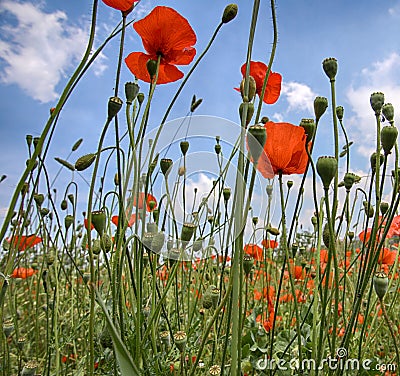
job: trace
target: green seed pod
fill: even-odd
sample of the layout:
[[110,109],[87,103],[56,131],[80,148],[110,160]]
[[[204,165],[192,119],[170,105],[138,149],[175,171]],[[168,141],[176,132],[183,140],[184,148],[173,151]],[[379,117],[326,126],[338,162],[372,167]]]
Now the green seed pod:
[[375,92],[371,94],[370,98],[370,102],[371,106],[375,113],[375,115],[379,115],[382,109],[384,102],[384,94],[381,92]]
[[254,104],[251,102],[247,103],[241,103],[239,107],[239,111],[240,119],[242,119],[242,115],[244,110],[244,108],[247,104],[246,122],[246,126],[249,124],[253,116],[254,112]]
[[117,115],[117,114],[120,110],[122,106],[123,102],[119,97],[110,97],[108,103],[108,119],[110,120]]
[[166,158],[164,158],[160,160],[160,167],[162,172],[164,176],[168,176],[169,173],[172,167],[173,163],[172,159]]
[[307,134],[306,143],[308,144],[309,140],[310,142],[314,136],[316,128],[316,127],[315,123],[313,119],[302,119],[300,123],[300,125],[305,131],[306,136]]
[[350,191],[350,190],[355,182],[356,182],[356,175],[352,173],[346,173],[343,180],[344,181],[344,185],[346,189],[346,190]]
[[322,236],[324,245],[328,248],[329,248],[330,242],[330,234],[329,227],[328,223],[326,223],[323,230],[323,234]]
[[92,249],[93,254],[97,255],[100,254],[101,250],[101,246],[100,241],[99,239],[95,239],[93,242]]
[[42,217],[43,217],[47,216],[50,212],[51,211],[47,208],[41,208],[39,212]]
[[223,195],[225,203],[226,202],[230,199],[231,193],[231,189],[229,187],[225,187],[223,190]]
[[269,197],[272,196],[273,190],[273,186],[270,184],[269,183],[266,187],[266,192]]
[[71,215],[67,215],[64,219],[64,224],[67,231],[71,225],[72,225],[74,221],[74,217]]
[[160,339],[161,341],[165,346],[170,347],[171,343],[170,333],[168,331],[164,331],[160,333]]
[[181,235],[180,237],[183,242],[189,242],[191,239],[193,235],[196,228],[196,225],[192,223],[184,223],[181,230]]
[[146,226],[147,232],[152,233],[154,234],[158,232],[158,228],[157,224],[153,222],[150,222],[146,224]]
[[324,156],[318,158],[316,166],[317,167],[317,171],[323,183],[324,189],[329,189],[329,186],[332,180],[335,176],[337,172],[337,169],[338,165],[337,161],[334,157],[328,156]]
[[319,120],[323,115],[325,113],[328,106],[328,99],[326,98],[327,97],[317,96],[314,101],[314,107],[315,121],[317,121],[318,123]]
[[381,131],[381,144],[384,151],[385,156],[386,155],[390,154],[392,149],[396,143],[398,134],[398,129],[394,126],[384,126]]
[[203,246],[203,239],[200,237],[196,239],[193,243],[193,248],[192,246],[193,252],[197,252],[201,250]]
[[294,182],[292,180],[288,180],[287,183],[287,187],[289,191],[293,186]]
[[37,366],[38,368],[38,364],[36,361],[32,360],[33,361],[28,361],[24,366],[21,373],[21,376],[34,376],[36,372]]
[[377,272],[373,278],[373,283],[374,289],[379,299],[382,300],[387,291],[388,287],[388,279],[387,275],[383,272]]
[[386,202],[381,202],[380,205],[380,211],[382,215],[385,215],[389,207],[389,204]]
[[159,210],[156,208],[152,210],[152,213],[154,222],[158,224],[159,218]]
[[267,136],[266,129],[264,126],[258,125],[251,125],[248,130],[247,142],[249,150],[253,160],[254,165],[255,163],[256,165],[263,151]]
[[350,231],[347,233],[347,234],[349,238],[350,242],[354,239],[354,234],[355,236],[354,232]]
[[382,112],[383,116],[387,119],[385,120],[389,121],[391,124],[394,120],[394,108],[392,104],[391,103],[387,103],[382,106]]
[[174,335],[174,342],[180,352],[182,352],[184,351],[187,340],[187,337],[186,332],[182,331],[177,331]]
[[336,59],[334,58],[325,58],[327,59],[323,60],[322,66],[325,73],[331,81],[335,80],[335,77],[337,73],[338,68],[338,64]]
[[146,67],[149,74],[151,80],[153,79],[157,72],[157,65],[158,65],[156,60],[149,59],[146,64]]
[[71,164],[63,159],[57,157],[53,158],[59,163],[65,167],[72,171],[75,171],[75,167]]
[[72,147],[72,149],[71,149],[73,152],[77,150],[83,141],[83,139],[81,138],[77,140]]
[[227,23],[231,21],[236,17],[238,12],[238,8],[237,4],[230,4],[225,7],[222,17],[222,23]]
[[256,93],[256,82],[254,78],[255,77],[249,76],[249,85],[248,94],[246,97],[245,92],[245,83],[246,81],[244,77],[242,80],[240,86],[240,91],[242,98],[244,102],[251,102],[253,99]]
[[344,114],[344,108],[341,106],[337,106],[336,109],[336,115],[339,121],[342,121]]
[[153,233],[145,232],[142,238],[142,243],[146,250],[151,250],[151,246],[154,235]]
[[111,238],[108,234],[104,233],[101,236],[100,242],[101,248],[103,251],[107,253],[108,252],[112,249],[112,245],[113,243]]
[[151,242],[151,246],[150,247],[152,251],[156,253],[160,253],[162,248],[163,248],[165,240],[165,236],[163,232],[159,232],[155,234],[154,234]]
[[133,82],[126,82],[125,85],[125,92],[126,100],[127,104],[132,104],[132,103],[138,94],[139,90],[139,85]]
[[279,236],[280,234],[280,233],[279,229],[275,228],[271,226],[269,226],[266,228],[266,232],[274,236]]
[[211,296],[210,292],[206,291],[203,297],[203,299],[202,304],[204,309],[210,309],[213,305],[212,297]]
[[185,140],[186,141],[181,141],[180,143],[180,147],[182,154],[182,155],[186,155],[189,148],[189,142]]
[[[375,152],[371,155],[370,160],[370,162],[372,171],[375,171],[376,167],[376,152]],[[380,165],[381,166],[383,164],[384,160],[384,155],[381,154],[379,159]]]
[[17,347],[19,351],[22,351],[26,342],[26,337],[22,336],[20,338],[19,336],[17,343]]
[[106,215],[104,211],[105,210],[99,210],[97,211],[93,211],[92,214],[91,221],[95,229],[100,236],[102,235],[106,226]]
[[141,93],[141,92],[137,94],[137,98],[140,106],[142,104],[145,98],[145,97],[144,93]]
[[42,207],[41,206],[44,201],[44,195],[42,194],[34,194],[33,197],[35,202],[38,207]]
[[78,171],[82,171],[86,169],[92,165],[96,158],[96,154],[92,153],[91,153],[78,158],[78,159],[75,163],[75,169]]
[[211,289],[211,297],[214,310],[218,305],[218,304],[220,297],[220,289],[216,288],[212,288],[214,289]]
[[4,321],[3,326],[3,331],[6,338],[8,338],[14,330],[14,324],[12,320],[11,319],[9,320]]
[[243,259],[243,268],[246,276],[248,276],[250,273],[253,267],[254,263],[254,259],[251,255],[247,254],[244,254]]
[[216,144],[214,148],[216,154],[219,155],[221,152],[221,146],[220,144]]

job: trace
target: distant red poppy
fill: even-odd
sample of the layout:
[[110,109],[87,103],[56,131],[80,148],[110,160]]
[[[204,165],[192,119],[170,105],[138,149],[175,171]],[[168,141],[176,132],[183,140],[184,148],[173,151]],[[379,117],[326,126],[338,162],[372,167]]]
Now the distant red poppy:
[[197,41],[196,35],[187,20],[172,8],[161,6],[157,6],[150,14],[141,20],[134,23],[133,27],[140,36],[144,47],[147,53],[138,52],[134,52],[128,55],[125,60],[128,67],[135,76],[139,79],[146,82],[150,82],[150,77],[146,65],[148,59],[157,60],[161,57],[158,75],[157,84],[163,84],[176,81],[182,78],[184,74],[174,65],[186,65],[190,64],[196,54],[196,50],[192,47]]
[[[128,226],[131,227],[136,223],[136,214],[132,214],[128,222]],[[118,226],[119,221],[119,217],[120,216],[116,215],[111,218],[112,223],[116,226]],[[140,220],[140,216],[138,216],[139,218]]]
[[391,251],[387,248],[385,248],[381,250],[378,261],[379,264],[384,264],[389,266],[393,265],[396,259],[397,253],[397,251]]
[[255,244],[248,244],[244,246],[244,252],[247,254],[251,255],[255,260],[262,261],[263,259],[263,249],[259,246]]
[[139,0],[103,0],[104,3],[109,6],[117,10],[119,10],[125,12],[129,10],[133,7],[134,3],[138,1]]
[[[270,72],[268,79],[267,84],[264,95],[263,100],[266,104],[274,104],[278,99],[280,95],[281,89],[282,76],[278,73]],[[263,85],[268,68],[263,62],[250,61],[250,70],[249,75],[253,77],[256,83],[256,94],[260,96],[261,94]],[[241,72],[244,78],[245,77],[246,71],[246,64],[243,64],[241,68]],[[241,90],[235,87],[235,90],[239,91]]]
[[264,150],[259,159],[257,168],[265,178],[273,178],[274,175],[281,173],[285,175],[296,174],[301,174],[305,172],[308,160],[308,156],[305,149],[306,135],[303,128],[289,123],[275,123],[270,121],[264,124],[267,134],[267,139],[264,146]]
[[[152,195],[151,194],[147,194],[146,205],[146,211],[150,212],[150,211],[154,210],[157,206],[157,202],[156,198]],[[140,192],[139,194],[139,198],[138,200],[139,204],[137,206],[136,196],[133,200],[133,206],[138,207],[138,209],[143,209],[144,204],[145,194],[144,192]],[[155,205],[153,209],[151,209],[150,204],[152,201],[156,204]]]
[[393,219],[388,232],[387,237],[390,238],[394,236],[400,236],[400,214],[399,216],[395,216]]
[[18,278],[25,279],[29,277],[30,277],[36,273],[36,271],[32,268],[19,267],[19,268],[14,269],[13,273],[11,274],[11,278]]
[[[87,218],[84,218],[84,226],[87,230],[88,228],[88,222]],[[92,222],[91,224],[91,230],[95,229],[94,228],[94,226]]]
[[42,242],[42,238],[39,237],[35,235],[30,235],[28,236],[14,236],[11,241],[11,239],[7,239],[7,240],[10,244],[12,243],[14,247],[18,247],[18,251],[24,251],[27,249],[31,248],[35,245]]
[[270,248],[274,249],[278,247],[278,242],[274,240],[271,240],[263,239],[261,243],[263,246],[264,247],[268,249]]

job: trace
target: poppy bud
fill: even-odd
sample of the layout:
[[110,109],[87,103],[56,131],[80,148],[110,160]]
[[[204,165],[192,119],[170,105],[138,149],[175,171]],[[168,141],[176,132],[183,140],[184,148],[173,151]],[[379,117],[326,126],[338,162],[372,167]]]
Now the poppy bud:
[[230,4],[225,7],[222,18],[222,23],[227,23],[233,20],[236,16],[238,11],[238,7],[237,4]]
[[137,94],[137,98],[140,106],[143,102],[145,97],[143,92],[142,94],[141,92]]
[[252,220],[253,225],[256,226],[258,223],[259,218],[257,217],[253,217]]
[[110,251],[112,247],[112,240],[110,236],[108,234],[104,233],[103,233],[100,240],[101,249],[106,253]]
[[32,135],[26,135],[26,140],[28,147],[30,147],[32,143],[33,137]]
[[261,119],[261,123],[263,124],[267,124],[265,123],[269,122],[269,118],[267,116],[263,116]]
[[339,121],[342,121],[344,114],[344,108],[341,106],[337,106],[336,109],[336,115]]
[[174,342],[180,352],[182,352],[184,351],[187,340],[187,337],[186,332],[182,331],[177,331],[174,335]]
[[353,233],[355,232],[349,231],[347,234],[351,243],[352,239],[353,240],[355,234]]
[[[253,116],[254,112],[254,104],[252,103],[247,103],[247,109],[246,120],[246,124],[247,126],[250,122]],[[245,103],[241,103],[239,109],[240,120],[241,118],[242,120],[242,114],[244,110]]]
[[156,208],[152,210],[153,220],[157,223],[158,223],[159,215],[159,210]]
[[267,136],[266,129],[264,126],[258,125],[253,125],[249,127],[247,141],[250,153],[253,159],[253,163],[256,165],[263,151]]
[[372,218],[374,215],[374,209],[372,205],[367,201],[363,201],[364,210],[365,210],[367,217]]
[[127,104],[131,104],[138,94],[139,90],[139,85],[133,82],[126,82],[125,85],[125,92],[126,100]]
[[42,194],[34,194],[33,197],[38,207],[40,207],[42,204],[44,200],[44,195]]
[[279,229],[278,229],[274,227],[269,226],[266,228],[266,232],[274,236],[279,236],[280,234],[280,233]]
[[184,242],[189,242],[191,239],[196,228],[196,225],[192,223],[184,223],[181,230],[181,240]]
[[75,171],[75,167],[73,165],[66,161],[60,158],[56,157],[54,159],[59,163],[65,167],[72,171]]
[[249,83],[248,94],[246,97],[245,92],[245,85],[246,81],[244,77],[242,80],[240,86],[240,90],[242,98],[244,102],[251,102],[254,97],[256,93],[256,82],[253,76],[249,76]]
[[166,158],[164,158],[160,160],[160,167],[162,172],[164,176],[167,176],[169,173],[172,167],[173,163],[172,159]]
[[370,98],[370,102],[371,106],[375,113],[375,115],[381,114],[379,113],[381,112],[384,102],[384,94],[381,92],[375,92],[371,94]]
[[213,305],[211,294],[208,291],[204,294],[202,304],[204,309],[210,309]]
[[228,201],[231,195],[231,189],[229,187],[225,187],[223,190],[223,195],[225,203],[227,201]]
[[318,123],[319,120],[325,112],[328,106],[328,100],[326,97],[318,96],[317,96],[314,101],[314,109],[315,119]]
[[254,264],[254,259],[251,255],[247,254],[246,253],[243,257],[243,268],[246,275],[247,276],[249,275],[251,271]]
[[39,212],[42,217],[44,217],[50,213],[50,210],[47,208],[41,208]]
[[300,126],[305,130],[305,134],[307,135],[306,143],[307,143],[312,140],[313,137],[315,132],[316,127],[315,123],[313,119],[302,119],[300,123]]
[[391,103],[387,103],[382,106],[382,113],[386,120],[390,122],[390,123],[393,122],[394,118],[394,108],[392,104]]
[[180,144],[180,148],[183,155],[187,155],[186,154],[189,148],[189,142],[187,141],[181,141]]
[[37,366],[38,368],[38,364],[37,362],[33,360],[34,361],[28,361],[24,366],[21,373],[21,376],[34,376],[36,372]]
[[337,73],[338,67],[337,60],[334,58],[327,58],[323,61],[322,66],[323,64],[323,69],[325,73],[332,82],[334,80]]
[[396,142],[398,134],[398,129],[394,126],[384,126],[381,131],[381,144],[384,151],[385,155],[391,154],[391,150],[394,146]]
[[273,186],[270,184],[269,183],[266,187],[266,192],[268,196],[271,196],[273,191]]
[[94,255],[96,255],[100,254],[101,250],[101,244],[99,239],[95,239],[97,240],[94,240],[92,247],[92,251]]
[[60,205],[62,210],[66,210],[67,208],[67,202],[64,198],[64,200],[62,200]]
[[[370,162],[372,171],[375,171],[376,167],[376,152],[375,152],[371,155],[370,160]],[[380,164],[381,166],[384,161],[384,157],[381,153],[380,158]]]
[[67,231],[71,225],[72,225],[74,221],[74,217],[71,215],[67,215],[64,220],[64,224]]
[[389,207],[389,204],[386,202],[381,202],[380,205],[380,210],[382,215],[385,215]]
[[158,64],[156,60],[149,59],[146,64],[146,67],[148,72],[150,76],[150,79],[153,79],[157,72],[157,66]]
[[379,299],[382,300],[387,291],[388,285],[388,279],[387,275],[383,272],[378,272],[373,278],[373,283],[374,289]]
[[71,151],[72,149],[72,151],[76,151],[79,147],[83,141],[83,140],[81,137],[80,139],[76,141],[72,147]]
[[110,97],[108,103],[108,119],[110,120],[117,115],[117,114],[120,110],[122,106],[123,102],[119,97]]
[[106,215],[103,209],[98,211],[93,211],[92,214],[91,221],[94,227],[100,236],[102,236],[103,233],[106,225]]
[[86,169],[92,165],[96,158],[96,154],[92,153],[91,153],[78,158],[78,159],[75,163],[75,169],[78,171],[82,171]]
[[288,180],[287,183],[287,187],[289,191],[292,187],[294,183],[292,180]]
[[330,234],[329,227],[328,223],[326,223],[323,230],[323,234],[322,237],[324,245],[328,248],[329,248],[330,242]]
[[33,145],[36,147],[38,145],[40,138],[41,137],[34,137],[33,140]]
[[219,155],[221,151],[221,146],[220,144],[216,144],[214,148],[217,155]]
[[193,96],[193,99],[191,104],[190,111],[193,112],[199,107],[203,100],[201,98],[197,100],[195,96]]
[[324,189],[329,189],[329,186],[332,180],[335,176],[337,171],[338,165],[337,161],[334,157],[328,156],[323,156],[318,158],[316,166],[317,167],[317,171],[323,183]]

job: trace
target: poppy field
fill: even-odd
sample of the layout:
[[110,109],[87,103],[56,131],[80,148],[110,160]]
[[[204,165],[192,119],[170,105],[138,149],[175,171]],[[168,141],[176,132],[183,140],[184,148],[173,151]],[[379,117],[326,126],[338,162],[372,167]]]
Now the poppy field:
[[[102,0],[108,11],[117,13],[121,20],[97,50],[94,46],[98,0],[94,0],[86,52],[67,82],[39,137],[26,136],[28,155],[27,165],[15,188],[0,232],[0,309],[3,328],[0,344],[0,375],[180,375],[272,375],[396,375],[400,360],[400,281],[399,277],[400,197],[399,155],[393,105],[385,102],[384,92],[370,92],[370,115],[376,140],[368,177],[355,174],[350,157],[353,143],[347,136],[344,108],[337,105],[336,80],[340,80],[339,62],[331,56],[321,61],[328,97],[316,96],[313,102],[314,117],[299,119],[298,124],[271,121],[265,114],[281,95],[282,75],[273,63],[278,41],[275,2],[270,2],[272,50],[264,62],[251,59],[260,1],[255,0],[249,28],[247,59],[238,69],[242,78],[240,85],[231,89],[238,97],[236,126],[228,124],[231,141],[220,135],[222,119],[195,117],[203,98],[188,97],[188,114],[177,121],[170,119],[171,111],[186,84],[195,75],[222,28],[228,28],[240,10],[236,4],[227,4],[203,51],[196,50],[197,34],[183,14],[167,6],[156,6],[140,20],[133,16],[139,0]],[[64,177],[72,176],[62,192],[53,188],[48,171],[49,147],[63,111],[78,84],[107,44],[117,44],[114,95],[108,99],[104,122],[94,152],[79,156],[81,138],[71,147],[71,159],[55,158]],[[159,86],[179,82],[178,89],[151,130],[149,117],[155,105],[154,95]],[[205,193],[192,188],[190,176],[197,171],[212,171],[212,187]],[[142,40],[142,51],[125,51],[129,33],[136,33]],[[214,124],[215,133],[200,136],[192,129],[202,122]],[[332,128],[330,140],[316,138],[321,120]],[[121,68],[132,73],[132,82],[121,82]],[[325,142],[327,155],[315,155],[315,146]],[[83,190],[73,175],[82,174],[88,183]],[[305,221],[307,206],[312,207],[312,215]]]

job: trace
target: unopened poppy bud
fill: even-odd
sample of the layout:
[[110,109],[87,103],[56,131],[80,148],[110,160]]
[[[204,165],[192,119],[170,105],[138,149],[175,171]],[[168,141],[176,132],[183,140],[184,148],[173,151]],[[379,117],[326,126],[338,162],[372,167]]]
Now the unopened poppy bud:
[[373,278],[373,283],[374,289],[379,299],[382,300],[387,291],[388,287],[388,279],[387,275],[383,272],[378,272]]
[[287,187],[289,191],[292,187],[294,183],[292,180],[288,180],[287,183]]
[[42,194],[34,194],[33,196],[34,200],[38,207],[40,207],[42,204],[44,200],[44,195]]
[[187,141],[181,141],[180,144],[180,148],[183,155],[187,155],[186,154],[189,148],[189,142]]
[[67,197],[71,204],[74,205],[74,195],[72,194],[68,194]]
[[140,106],[143,102],[145,97],[144,93],[141,93],[141,92],[137,94],[137,98]]
[[252,220],[253,225],[256,226],[258,223],[259,218],[257,217],[253,217]]
[[391,103],[387,103],[382,106],[382,113],[386,120],[390,122],[390,123],[393,122],[394,118],[394,108],[392,104]]
[[263,116],[261,119],[261,123],[263,124],[267,124],[265,123],[269,122],[269,118],[267,116]]
[[277,228],[270,226],[269,225],[266,229],[267,233],[268,233],[274,236],[279,236],[280,234],[279,228],[278,230]]
[[266,187],[266,192],[268,196],[271,196],[273,192],[273,186],[270,184],[269,183]]
[[364,209],[368,218],[372,218],[374,215],[374,209],[372,205],[367,201],[363,201],[363,203]]
[[101,243],[99,239],[95,239],[97,240],[94,240],[92,247],[92,253],[95,255],[99,255],[101,251]]
[[243,268],[246,276],[248,276],[250,273],[253,267],[254,263],[254,259],[251,255],[247,254],[244,254],[243,259]]
[[331,57],[332,58],[327,58],[324,60],[323,61],[322,66],[323,64],[323,69],[325,73],[331,81],[334,80],[337,73],[338,68],[338,64],[336,59]]
[[42,217],[44,217],[50,213],[50,210],[47,208],[41,208],[39,212]]
[[225,7],[222,18],[222,23],[227,23],[233,20],[236,16],[238,12],[238,8],[237,4],[230,4]]
[[254,112],[254,105],[251,101],[250,103],[242,103],[240,104],[239,111],[240,119],[242,119],[242,114],[244,110],[244,108],[247,104],[246,122],[246,124],[247,126],[250,122],[253,116]]
[[160,167],[162,172],[164,176],[167,176],[169,173],[172,167],[173,163],[172,159],[166,158],[164,158],[160,160]]
[[329,186],[332,180],[335,176],[337,171],[338,164],[336,159],[334,157],[328,156],[323,156],[318,158],[316,166],[317,170],[317,171],[322,181],[324,188],[325,189],[329,189]]
[[110,236],[108,234],[104,233],[103,233],[100,240],[101,249],[106,253],[110,251],[112,247],[112,240]]
[[311,218],[311,222],[314,227],[317,226],[318,222],[317,218],[316,216],[312,216]]
[[77,140],[74,144],[71,149],[72,151],[76,151],[82,143],[83,141],[83,139],[81,138]]
[[146,64],[146,67],[151,79],[156,75],[157,71],[157,66],[158,64],[156,60],[149,59]]
[[64,198],[64,200],[62,200],[60,206],[62,210],[66,210],[68,205],[67,206],[67,202]]
[[264,126],[258,125],[254,125],[249,127],[247,141],[250,153],[252,157],[254,165],[255,163],[256,165],[263,151],[267,136],[266,129]]
[[92,165],[96,158],[96,154],[92,153],[88,154],[87,154],[79,158],[78,159],[75,163],[75,169],[78,171],[82,171],[86,169]]
[[117,114],[120,110],[122,106],[123,102],[119,97],[110,97],[108,103],[108,119],[111,119],[117,115]]
[[64,220],[64,224],[67,231],[71,225],[72,225],[74,221],[74,217],[71,215],[67,215]]
[[59,163],[65,167],[72,171],[75,171],[75,167],[67,161],[63,159],[57,157],[53,158]]
[[395,144],[397,140],[398,132],[397,128],[394,126],[384,126],[381,131],[381,144],[384,151],[384,154],[387,155],[391,153],[391,151]]
[[126,100],[127,104],[131,104],[138,94],[139,90],[139,85],[133,82],[126,82],[125,85],[125,92]]
[[384,94],[381,92],[375,92],[371,94],[370,98],[370,102],[371,106],[375,113],[375,115],[379,115],[382,109],[384,102]]
[[[370,158],[370,162],[372,171],[375,171],[376,167],[376,165],[377,155],[375,151],[371,156]],[[384,160],[384,156],[381,154],[379,159],[380,167],[383,164]]]
[[245,85],[246,81],[244,77],[242,80],[240,86],[240,90],[242,98],[244,102],[251,102],[253,99],[256,93],[256,82],[253,76],[249,76],[249,83],[248,94],[246,97],[245,92]]
[[186,170],[184,166],[180,166],[178,169],[178,176],[180,176],[180,177],[185,175]]
[[314,101],[314,109],[315,119],[318,123],[319,120],[325,112],[328,106],[328,100],[326,97],[318,96],[317,96]]
[[187,337],[186,332],[182,331],[179,331],[175,333],[173,337],[174,337],[174,342],[180,352],[182,352],[184,351],[187,340]]
[[330,242],[330,234],[329,227],[328,223],[326,223],[323,229],[322,239],[324,244],[327,248],[329,248]]
[[32,135],[26,135],[26,140],[28,147],[30,147],[32,143],[33,137]]
[[389,204],[386,202],[381,202],[380,205],[380,210],[382,215],[385,215],[389,207]]
[[207,291],[203,296],[202,304],[204,309],[210,309],[213,305],[211,294]]
[[313,119],[302,119],[300,123],[300,126],[305,130],[305,134],[307,135],[306,143],[307,143],[312,140],[313,137],[315,132],[316,127],[315,123]]
[[190,108],[190,111],[193,112],[199,107],[203,100],[203,99],[200,98],[200,99],[193,101]]
[[342,121],[344,114],[344,108],[341,106],[337,106],[336,109],[336,115],[339,121]]
[[228,201],[231,195],[231,189],[229,187],[225,187],[223,190],[223,195],[225,203],[226,202]]
[[181,240],[185,242],[189,242],[191,239],[193,235],[196,228],[196,225],[192,223],[184,223],[182,227],[181,234]]
[[221,145],[219,144],[217,144],[214,146],[215,152],[218,156],[221,152]]
[[106,226],[106,215],[104,211],[105,210],[97,210],[99,211],[94,211],[92,212],[91,221],[95,229],[100,236],[102,235]]

